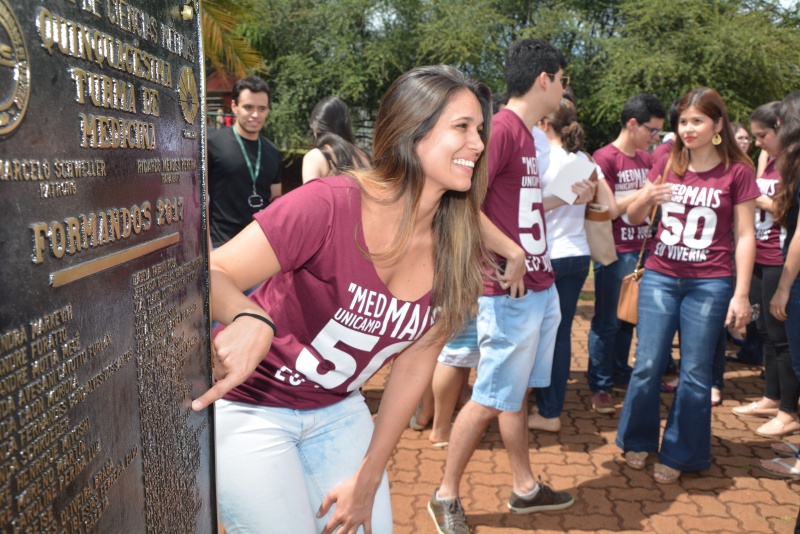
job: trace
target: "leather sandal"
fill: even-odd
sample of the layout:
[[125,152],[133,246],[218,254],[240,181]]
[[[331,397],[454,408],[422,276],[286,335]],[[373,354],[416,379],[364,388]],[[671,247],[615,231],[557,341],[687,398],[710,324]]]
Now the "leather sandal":
[[778,408],[759,408],[757,401],[744,406],[739,406],[732,409],[732,413],[738,416],[775,417],[778,413]]
[[756,431],[756,434],[769,438],[781,438],[788,435],[800,433],[800,421],[794,420],[787,423],[782,422],[776,417],[761,425]]
[[762,470],[772,475],[785,478],[800,478],[800,470],[793,466],[790,462],[780,458],[776,458],[771,460],[759,460],[759,464]]
[[784,442],[770,444],[770,448],[772,452],[780,456],[790,458],[796,457],[797,453],[800,452],[800,447],[799,447],[793,443],[784,441]]
[[420,414],[422,406],[420,402],[415,410],[410,419],[408,427],[417,431],[421,431],[425,429],[431,421],[425,424],[420,424],[417,420]]
[[638,470],[644,469],[648,455],[648,452],[641,451],[641,452],[632,451],[628,451],[624,453],[625,460],[627,465],[633,469]]
[[672,468],[663,464],[657,463],[654,467],[654,481],[661,484],[671,484],[677,482],[681,475],[681,471]]

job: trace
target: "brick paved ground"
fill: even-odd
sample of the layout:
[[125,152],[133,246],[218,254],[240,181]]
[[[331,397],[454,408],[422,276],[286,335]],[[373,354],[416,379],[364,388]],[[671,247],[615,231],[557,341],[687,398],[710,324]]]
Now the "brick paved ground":
[[[558,490],[570,490],[576,497],[576,505],[562,512],[518,516],[507,513],[506,504],[510,481],[509,466],[496,422],[492,423],[468,467],[462,483],[462,496],[470,524],[476,534],[524,532],[637,532],[792,533],[799,503],[796,484],[768,476],[757,467],[756,458],[770,458],[769,441],[752,432],[765,420],[736,418],[730,408],[759,398],[764,388],[757,368],[729,364],[722,406],[712,409],[712,468],[707,472],[685,474],[676,485],[663,486],[652,481],[652,459],[645,472],[628,469],[614,443],[618,415],[599,415],[589,411],[589,392],[584,374],[587,368],[587,334],[593,310],[592,301],[580,301],[574,326],[572,373],[562,420],[562,429],[559,434],[531,433],[530,457],[536,473]],[[419,433],[408,428],[403,435],[389,465],[396,534],[436,533],[426,509],[428,500],[441,479],[447,452],[432,447],[427,440],[428,430]],[[377,406],[387,373],[385,369],[364,388],[373,411]],[[662,396],[662,424],[672,396]],[[624,397],[616,395],[619,408]]]

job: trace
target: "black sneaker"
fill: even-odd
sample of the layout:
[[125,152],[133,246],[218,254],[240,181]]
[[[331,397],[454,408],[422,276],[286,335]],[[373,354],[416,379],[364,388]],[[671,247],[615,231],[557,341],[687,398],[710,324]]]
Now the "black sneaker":
[[511,512],[519,514],[526,514],[530,513],[565,509],[574,504],[574,497],[567,492],[556,492],[546,485],[539,481],[539,490],[532,498],[523,498],[512,491],[509,498],[508,507]]
[[431,516],[434,520],[439,534],[469,534],[469,527],[468,527],[465,513],[459,498],[444,500],[437,499],[438,488],[436,488],[431,499],[428,504],[428,510]]

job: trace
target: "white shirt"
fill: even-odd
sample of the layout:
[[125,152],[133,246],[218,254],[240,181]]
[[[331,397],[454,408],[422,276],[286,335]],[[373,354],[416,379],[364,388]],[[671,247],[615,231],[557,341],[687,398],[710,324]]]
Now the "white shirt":
[[538,171],[540,177],[544,176],[549,166],[551,146],[547,135],[535,125],[532,130],[536,152]]
[[[584,222],[586,204],[561,206],[545,212],[546,233],[549,255],[552,259],[590,255],[590,251],[586,237]],[[560,146],[552,145],[549,152],[549,164],[546,172],[542,175],[541,186],[545,197],[549,196],[546,190],[566,163],[569,153]],[[578,151],[577,156],[588,160],[586,154]],[[598,166],[598,177],[602,178],[602,172]]]

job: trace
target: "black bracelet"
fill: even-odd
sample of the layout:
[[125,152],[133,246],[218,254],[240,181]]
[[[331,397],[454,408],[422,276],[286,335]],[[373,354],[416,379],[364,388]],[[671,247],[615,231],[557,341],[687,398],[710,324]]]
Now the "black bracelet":
[[246,312],[243,312],[238,314],[233,318],[232,322],[233,322],[240,317],[245,316],[255,318],[265,323],[272,328],[275,336],[277,335],[277,330],[275,324],[270,320],[268,318],[258,314]]

